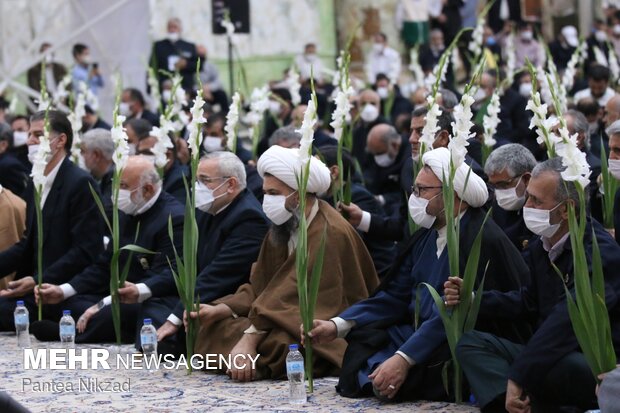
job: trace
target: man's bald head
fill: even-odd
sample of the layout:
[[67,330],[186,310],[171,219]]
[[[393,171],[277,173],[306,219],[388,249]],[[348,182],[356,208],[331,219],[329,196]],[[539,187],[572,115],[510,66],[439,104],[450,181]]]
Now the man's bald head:
[[386,124],[380,124],[373,127],[369,132],[367,140],[367,148],[368,152],[375,156],[381,155],[387,153],[391,159],[395,159],[398,154],[402,140],[396,129],[392,125]]
[[132,201],[139,205],[145,203],[155,196],[161,188],[161,179],[158,174],[152,159],[141,155],[129,157],[126,165],[121,175],[120,188],[131,191],[131,197]]
[[359,98],[360,106],[361,107],[363,107],[367,104],[372,104],[378,107],[379,107],[380,103],[380,97],[376,91],[369,89],[365,89],[367,90],[362,91]]

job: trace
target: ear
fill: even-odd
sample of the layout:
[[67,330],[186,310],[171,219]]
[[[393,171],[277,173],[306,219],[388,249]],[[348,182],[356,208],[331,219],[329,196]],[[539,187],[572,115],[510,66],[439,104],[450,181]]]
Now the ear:
[[155,189],[153,185],[154,184],[148,183],[142,187],[142,192],[143,198],[147,199],[151,199],[154,195],[155,193]]
[[440,131],[435,140],[433,144],[433,149],[435,149],[441,147],[446,147],[447,149],[449,142],[449,135],[447,131],[445,130],[441,130],[443,131]]
[[63,133],[59,135],[57,141],[57,145],[61,144],[60,145],[61,148],[65,148],[67,151],[68,152],[72,149],[70,148],[66,148],[67,139],[67,135]]
[[238,188],[239,182],[239,181],[236,177],[232,176],[234,177],[230,177],[227,183],[226,192],[231,193],[237,188]]
[[332,179],[337,180],[339,177],[339,170],[337,165],[334,165],[329,168]]
[[525,172],[522,176],[522,181],[527,188],[527,186],[531,178],[531,172]]
[[561,216],[562,220],[566,220],[566,222],[569,218],[569,206],[570,206],[574,207],[575,205],[574,201],[572,199],[568,199],[561,207],[562,209]]

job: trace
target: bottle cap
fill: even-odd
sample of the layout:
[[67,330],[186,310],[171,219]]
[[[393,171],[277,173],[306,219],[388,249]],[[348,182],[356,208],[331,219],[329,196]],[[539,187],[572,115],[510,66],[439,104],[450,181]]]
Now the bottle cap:
[[152,324],[152,320],[150,318],[146,318],[145,320],[144,318],[144,323],[145,325],[149,325]]
[[22,300],[18,300],[16,303],[17,306],[24,306],[24,301]]
[[71,315],[71,310],[63,310],[63,316],[67,315]]
[[298,350],[299,346],[298,344],[290,344],[289,346],[289,350],[294,351],[294,350]]

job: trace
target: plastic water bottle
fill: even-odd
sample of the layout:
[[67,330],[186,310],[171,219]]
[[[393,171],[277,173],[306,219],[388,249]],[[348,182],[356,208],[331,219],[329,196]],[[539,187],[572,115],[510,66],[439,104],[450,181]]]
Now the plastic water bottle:
[[71,315],[71,310],[63,310],[63,316],[60,320],[59,325],[59,329],[60,337],[61,341],[66,348],[71,348],[75,347],[75,337],[76,333],[75,328],[75,323]]
[[18,345],[18,347],[23,348],[29,348],[31,344],[30,345],[29,326],[29,313],[22,300],[16,302],[16,307],[14,313],[14,322],[16,330]]
[[286,359],[286,365],[289,384],[289,402],[293,404],[304,404],[307,400],[305,385],[304,368],[304,360],[302,355],[299,351],[297,344],[291,344],[289,347],[289,352]]
[[152,324],[152,320],[149,318],[144,319],[144,324],[140,331],[141,345],[144,359],[149,361],[145,361],[145,366],[149,369],[155,369],[156,365],[155,361],[157,358],[157,333],[155,328]]

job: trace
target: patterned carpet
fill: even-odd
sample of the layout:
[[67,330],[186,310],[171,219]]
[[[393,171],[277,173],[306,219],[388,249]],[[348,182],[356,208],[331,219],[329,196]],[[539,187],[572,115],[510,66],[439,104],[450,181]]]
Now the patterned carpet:
[[[304,406],[296,406],[288,403],[287,381],[264,381],[249,383],[236,383],[223,376],[198,372],[188,376],[184,370],[161,370],[152,372],[141,370],[127,370],[121,365],[120,369],[102,370],[24,370],[23,353],[17,348],[15,334],[0,333],[0,367],[1,375],[0,388],[33,412],[143,412],[315,412],[376,412],[380,411],[401,412],[443,412],[447,413],[474,412],[479,410],[471,407],[428,402],[393,404],[383,404],[374,399],[349,399],[340,397],[335,391],[336,378],[326,378],[315,381],[315,391]],[[97,380],[97,384],[105,384],[108,380],[118,386],[124,385],[126,391],[116,392],[89,391],[84,388],[79,391],[54,392],[43,388],[44,383],[64,383],[65,387],[72,385],[77,388],[80,382],[92,385]],[[58,348],[58,343],[39,343],[32,337],[32,348]],[[121,346],[120,354],[130,354],[134,349],[130,346]],[[103,346],[88,346],[99,349]]]

